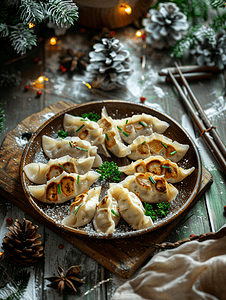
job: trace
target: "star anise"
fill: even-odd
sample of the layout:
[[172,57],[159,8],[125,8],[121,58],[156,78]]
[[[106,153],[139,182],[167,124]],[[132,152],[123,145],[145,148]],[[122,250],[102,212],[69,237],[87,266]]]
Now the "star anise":
[[85,53],[81,51],[77,51],[76,54],[72,49],[68,49],[66,55],[66,57],[62,57],[62,58],[60,61],[61,64],[67,68],[69,66],[71,72],[75,70],[76,69],[84,68],[85,69],[87,67],[88,63],[87,59],[85,57],[86,54]]
[[52,288],[57,289],[59,294],[63,292],[63,291],[67,289],[71,289],[77,292],[76,288],[85,282],[84,279],[80,279],[76,277],[78,273],[79,273],[81,269],[81,265],[75,266],[71,266],[66,272],[66,274],[63,269],[63,268],[58,265],[58,272],[59,276],[54,276],[46,278],[48,280],[52,283],[47,286]]

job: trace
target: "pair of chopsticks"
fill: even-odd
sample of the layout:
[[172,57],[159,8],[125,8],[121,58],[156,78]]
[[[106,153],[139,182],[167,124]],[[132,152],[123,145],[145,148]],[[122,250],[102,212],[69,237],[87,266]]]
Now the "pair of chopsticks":
[[[183,74],[187,81],[191,81],[207,79],[211,79],[212,77],[212,73],[215,73],[220,72],[219,68],[216,66],[211,67],[205,66],[189,65],[191,66],[181,66],[180,68],[183,73]],[[182,80],[178,72],[176,66],[175,68],[171,67],[173,68],[162,69],[159,73],[158,72],[159,76],[166,76],[166,81],[171,82],[172,82],[172,80],[168,73],[169,70],[174,76],[177,80],[178,82],[182,82]]]
[[182,99],[185,106],[191,117],[201,134],[201,135],[209,147],[211,151],[214,155],[216,159],[219,163],[224,173],[226,173],[226,147],[219,135],[215,127],[211,123],[198,101],[198,100],[192,91],[185,77],[182,72],[180,67],[175,62],[177,72],[178,72],[181,79],[189,95],[192,102],[197,110],[198,114],[196,112],[188,98],[186,96],[174,75],[172,73],[168,68],[168,75],[177,89]]

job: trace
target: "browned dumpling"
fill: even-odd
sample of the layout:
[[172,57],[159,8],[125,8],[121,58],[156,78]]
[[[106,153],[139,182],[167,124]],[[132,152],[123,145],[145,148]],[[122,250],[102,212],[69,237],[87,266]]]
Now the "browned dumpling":
[[133,175],[128,176],[124,181],[120,182],[121,185],[126,188],[131,192],[135,193],[141,200],[141,201],[151,203],[170,202],[177,197],[178,191],[174,186],[168,183],[163,176],[154,175],[148,172],[146,173],[137,173]]
[[53,178],[45,184],[41,185],[32,185],[28,186],[29,192],[30,190],[31,195],[40,201],[47,203],[55,204],[62,203],[71,199],[82,193],[86,190],[99,178],[100,174],[94,171],[88,171],[85,175],[81,175],[73,173],[69,174],[64,171],[61,175]]
[[135,139],[133,143],[129,146],[131,153],[128,157],[133,160],[144,159],[154,155],[159,155],[174,162],[177,162],[182,159],[188,150],[189,149],[189,145],[181,144],[176,141],[173,141],[170,139],[161,134],[155,133],[153,133],[153,134],[147,137],[148,136],[141,136]]
[[123,172],[127,175],[132,175],[136,173],[144,173],[149,172],[155,175],[163,175],[167,182],[174,183],[179,182],[183,180],[195,170],[195,168],[194,167],[187,169],[187,170],[180,167],[175,163],[167,159],[165,159],[161,156],[150,156],[150,157],[143,160],[141,159],[131,163],[130,165],[119,167],[119,172]]

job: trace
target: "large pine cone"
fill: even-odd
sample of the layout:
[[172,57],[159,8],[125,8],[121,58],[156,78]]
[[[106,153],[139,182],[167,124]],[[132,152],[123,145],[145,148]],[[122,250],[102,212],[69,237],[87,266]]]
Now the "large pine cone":
[[98,43],[93,46],[94,50],[89,53],[91,65],[90,63],[87,67],[87,71],[90,72],[94,79],[93,82],[93,87],[99,88],[103,90],[111,90],[123,87],[126,83],[126,82],[132,71],[130,67],[130,55],[129,51],[125,50],[123,45],[118,40],[113,38],[111,39],[103,38],[100,43]]
[[189,28],[189,24],[188,24],[186,15],[179,11],[179,9],[176,4],[170,2],[168,3],[159,3],[159,10],[152,9],[148,12],[147,17],[143,20],[143,24],[147,35],[146,40],[147,43],[152,45],[154,48],[158,48],[160,49],[166,47],[170,47],[176,43],[176,41],[181,40],[183,36],[184,31]]
[[43,247],[41,241],[36,240],[42,236],[36,233],[38,226],[32,224],[32,222],[23,218],[23,225],[16,219],[13,225],[9,227],[10,232],[6,233],[3,239],[3,243],[2,247],[6,256],[13,262],[21,264],[25,266],[29,266],[34,264],[39,258],[43,256]]

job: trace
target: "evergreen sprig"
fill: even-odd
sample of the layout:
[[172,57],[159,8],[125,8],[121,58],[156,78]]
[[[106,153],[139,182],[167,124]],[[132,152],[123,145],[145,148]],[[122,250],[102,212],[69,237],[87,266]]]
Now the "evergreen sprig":
[[69,24],[73,25],[78,18],[78,8],[75,3],[71,0],[20,0],[16,1],[10,0],[12,1],[4,1],[0,3],[0,37],[9,37],[13,47],[16,51],[22,55],[25,54],[27,49],[31,49],[32,46],[36,45],[37,38],[34,34],[34,30],[28,27],[30,23],[37,24],[47,20],[48,19],[53,23],[61,27],[66,26]]
[[4,287],[0,289],[0,300],[20,300],[23,294],[27,288],[29,281],[30,276],[30,272],[26,271],[20,271],[13,281],[13,285],[11,282],[7,283]]
[[105,180],[106,179],[110,179],[114,182],[119,182],[122,174],[123,173],[118,170],[118,167],[115,162],[111,161],[113,162],[105,162],[95,171],[102,175],[99,177],[99,181]]
[[2,132],[3,128],[3,124],[5,121],[5,120],[4,109],[3,111],[1,107],[2,103],[0,103],[0,134]]

